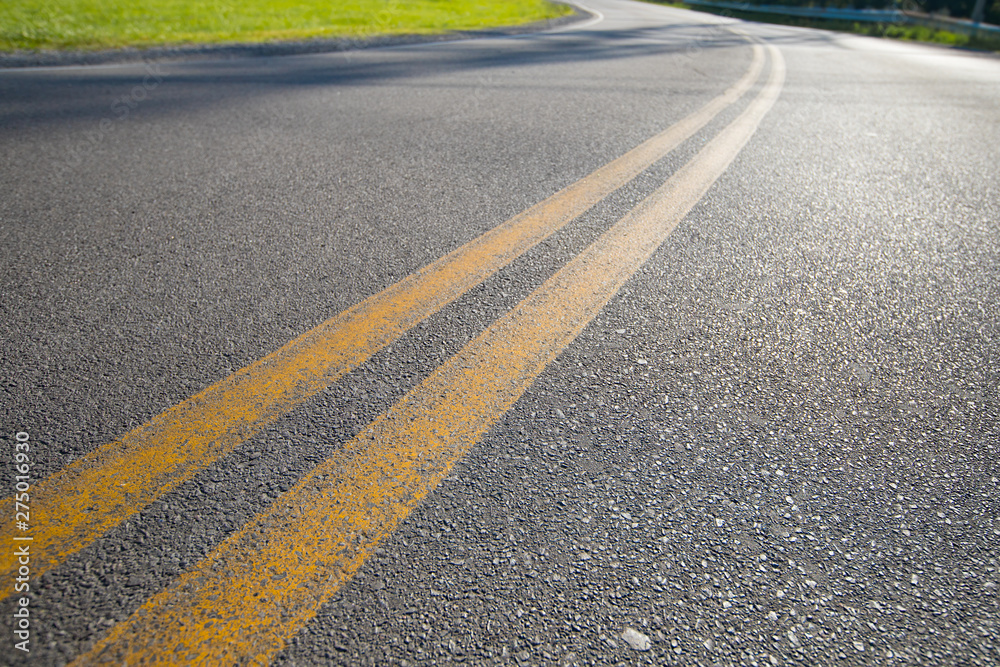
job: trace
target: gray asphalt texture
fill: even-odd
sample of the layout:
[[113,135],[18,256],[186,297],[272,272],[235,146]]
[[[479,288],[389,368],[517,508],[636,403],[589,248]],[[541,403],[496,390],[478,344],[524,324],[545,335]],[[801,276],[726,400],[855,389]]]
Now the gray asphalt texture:
[[[0,71],[0,331],[4,438],[30,433],[37,478],[62,467],[581,177],[698,108],[738,79],[750,64],[751,46],[721,26],[732,25],[780,47],[789,68],[783,94],[739,157],[642,270],[276,660],[278,665],[455,664],[987,665],[1000,663],[997,545],[1000,540],[1000,331],[1000,60],[984,55],[801,29],[759,25],[628,1],[594,0],[604,21],[555,33],[317,55],[166,64]],[[64,665],[258,512],[665,181],[743,108],[745,99],[643,175],[336,384],[33,585],[33,650],[28,661],[0,647],[2,664]],[[621,636],[629,627],[650,638],[649,650],[636,650]]]

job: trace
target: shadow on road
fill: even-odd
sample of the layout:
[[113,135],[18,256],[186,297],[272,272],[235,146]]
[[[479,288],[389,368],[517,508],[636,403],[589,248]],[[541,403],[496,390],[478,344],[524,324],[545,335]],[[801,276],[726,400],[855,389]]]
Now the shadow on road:
[[[194,111],[225,101],[279,92],[290,88],[380,85],[459,71],[476,72],[508,67],[524,67],[677,54],[698,55],[702,50],[746,47],[747,41],[716,23],[687,23],[651,28],[623,30],[589,30],[576,33],[526,35],[502,40],[469,40],[320,54],[203,61],[50,69],[22,69],[0,70],[0,133],[57,122],[99,120],[140,106],[143,117]],[[835,37],[814,31],[793,31],[772,40],[780,43],[833,42]]]

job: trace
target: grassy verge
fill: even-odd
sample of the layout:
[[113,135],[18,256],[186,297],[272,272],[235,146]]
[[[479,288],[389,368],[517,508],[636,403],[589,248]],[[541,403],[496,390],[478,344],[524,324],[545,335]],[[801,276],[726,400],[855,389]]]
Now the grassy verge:
[[903,24],[875,23],[866,23],[838,20],[788,16],[770,13],[736,10],[721,8],[715,9],[701,5],[695,6],[680,2],[661,2],[657,0],[650,0],[658,4],[727,16],[750,21],[802,27],[814,28],[911,41],[940,44],[989,51],[1000,51],[1000,39],[974,38],[953,32]]
[[0,51],[47,49],[90,50],[123,47],[238,42],[249,43],[269,41],[402,34],[427,34],[515,25],[562,16],[572,11],[568,7],[539,0],[141,0],[0,0]]

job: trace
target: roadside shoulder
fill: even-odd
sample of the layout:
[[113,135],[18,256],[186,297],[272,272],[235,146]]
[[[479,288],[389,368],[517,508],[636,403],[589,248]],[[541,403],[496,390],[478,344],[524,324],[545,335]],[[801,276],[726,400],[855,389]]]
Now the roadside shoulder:
[[427,35],[418,34],[384,35],[367,38],[336,38],[273,42],[167,46],[146,48],[127,48],[92,51],[20,51],[0,54],[0,68],[53,67],[135,63],[144,62],[178,61],[256,57],[266,57],[337,52],[435,42],[509,36],[541,32],[588,20],[594,16],[592,12],[570,2],[557,2],[571,8],[573,12],[565,16],[513,26],[478,30],[456,31]]

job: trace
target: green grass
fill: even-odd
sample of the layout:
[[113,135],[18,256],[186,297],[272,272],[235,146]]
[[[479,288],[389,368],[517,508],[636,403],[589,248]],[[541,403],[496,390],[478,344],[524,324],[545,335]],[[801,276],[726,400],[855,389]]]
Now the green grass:
[[0,51],[48,49],[71,49],[88,50],[135,46],[245,42],[403,34],[427,34],[521,24],[565,15],[571,11],[568,7],[537,0],[0,0]]
[[1000,39],[972,38],[966,35],[926,27],[900,24],[866,23],[838,20],[788,16],[770,13],[735,10],[724,8],[715,9],[701,5],[691,5],[681,2],[649,0],[658,4],[727,16],[756,22],[814,28],[911,41],[941,44],[950,46],[992,51],[1000,51]]

